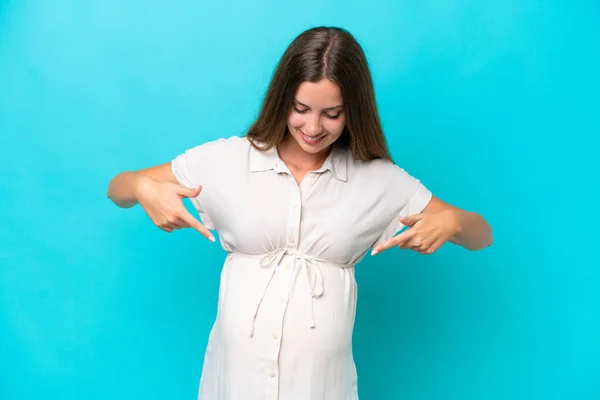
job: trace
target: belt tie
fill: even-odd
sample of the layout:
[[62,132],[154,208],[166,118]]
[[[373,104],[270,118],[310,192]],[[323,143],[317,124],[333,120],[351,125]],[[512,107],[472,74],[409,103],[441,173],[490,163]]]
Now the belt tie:
[[[331,263],[330,262],[307,256],[297,252],[295,250],[286,248],[281,248],[265,254],[260,260],[259,264],[262,269],[272,269],[268,282],[256,307],[252,321],[249,337],[253,337],[255,329],[255,324],[258,313],[267,291],[275,275],[276,267],[280,265],[285,256],[295,257],[292,260],[299,260],[301,264],[301,269],[304,270],[309,288],[309,295],[311,299],[311,305],[309,325],[312,329],[316,327],[314,316],[314,299],[320,297],[324,291],[322,267],[319,262]],[[345,268],[353,267],[353,264],[344,264],[330,263]]]

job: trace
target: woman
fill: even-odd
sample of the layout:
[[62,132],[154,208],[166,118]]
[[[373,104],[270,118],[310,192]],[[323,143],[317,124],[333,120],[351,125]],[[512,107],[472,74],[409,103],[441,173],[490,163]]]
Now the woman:
[[[209,230],[216,230],[228,254],[222,271],[217,317],[209,338],[198,397],[209,400],[250,399],[357,400],[357,375],[351,349],[357,291],[353,267],[371,248],[372,255],[394,246],[430,254],[449,241],[473,250],[491,245],[491,228],[479,214],[463,211],[436,198],[420,182],[392,163],[378,116],[371,75],[362,48],[345,29],[322,27],[308,30],[297,37],[282,56],[268,89],[259,115],[245,137],[231,137],[200,145],[176,157],[172,162],[134,172],[122,172],[109,183],[108,196],[121,208],[140,203],[154,223],[164,231],[192,227],[212,241],[216,241]],[[181,201],[190,197],[203,223],[187,212]],[[394,237],[405,225],[410,228]]]

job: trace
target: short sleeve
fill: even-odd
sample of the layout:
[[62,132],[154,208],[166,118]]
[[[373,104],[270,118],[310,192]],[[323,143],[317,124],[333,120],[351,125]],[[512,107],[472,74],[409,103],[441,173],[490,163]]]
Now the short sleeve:
[[393,219],[387,227],[381,234],[373,245],[373,247],[387,240],[392,237],[404,227],[398,218],[420,213],[429,203],[432,198],[432,193],[419,180],[408,174],[405,170],[394,165],[393,169],[387,179],[390,186],[390,199],[397,204],[397,212]]
[[199,185],[203,185],[203,190],[199,196],[191,201],[198,212],[202,221],[208,229],[214,229],[212,222],[203,205],[203,198],[209,194],[211,185],[216,185],[219,181],[218,172],[223,170],[224,164],[232,157],[232,153],[241,142],[241,138],[236,136],[226,139],[220,139],[202,144],[187,150],[173,159],[171,163],[171,168],[173,173],[180,185],[190,188],[194,188]]
[[185,186],[190,188],[195,186],[190,179],[192,179],[189,167],[188,166],[188,160],[194,158],[194,153],[201,153],[199,154],[201,157],[202,150],[202,146],[198,146],[198,148],[188,150],[184,153],[177,156],[171,163],[171,168],[173,173],[177,179],[180,185]]

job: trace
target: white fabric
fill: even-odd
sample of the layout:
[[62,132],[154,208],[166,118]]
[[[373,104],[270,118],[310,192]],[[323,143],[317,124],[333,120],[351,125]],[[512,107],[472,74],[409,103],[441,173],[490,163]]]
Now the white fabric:
[[217,317],[209,337],[200,384],[199,400],[358,400],[356,371],[352,353],[352,334],[356,309],[357,287],[353,267],[375,244],[391,237],[403,227],[397,217],[420,213],[431,199],[431,193],[420,182],[392,163],[384,160],[355,161],[347,148],[335,145],[321,168],[307,174],[299,186],[275,148],[263,153],[253,148],[247,138],[232,137],[207,143],[189,150],[173,159],[172,169],[180,184],[188,187],[203,186],[202,194],[192,201],[205,225],[218,233],[223,247],[228,253],[221,275]]

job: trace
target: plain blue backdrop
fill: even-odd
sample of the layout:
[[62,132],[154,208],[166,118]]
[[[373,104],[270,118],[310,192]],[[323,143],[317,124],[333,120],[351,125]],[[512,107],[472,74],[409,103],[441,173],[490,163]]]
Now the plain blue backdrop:
[[243,134],[255,116],[272,72],[285,47],[304,29],[318,25],[340,25],[350,30],[365,48],[372,70],[383,123],[395,161],[447,202],[482,213],[494,227],[495,246],[475,253],[448,244],[431,257],[396,249],[368,258],[356,267],[360,292],[354,344],[361,399],[452,400],[541,399],[600,399],[600,263],[597,253],[599,96],[600,2],[563,0],[417,1],[370,0],[279,2],[270,0],[229,2],[110,0],[3,0],[0,9],[0,399],[195,399],[208,334],[215,316],[219,274],[225,252],[190,229],[169,235],[154,227],[141,208],[119,209],[104,196],[110,178],[121,171],[165,163],[186,149],[219,137]]

